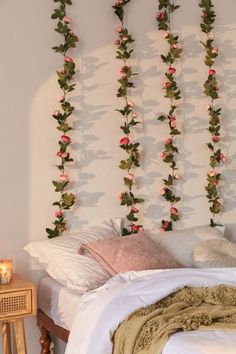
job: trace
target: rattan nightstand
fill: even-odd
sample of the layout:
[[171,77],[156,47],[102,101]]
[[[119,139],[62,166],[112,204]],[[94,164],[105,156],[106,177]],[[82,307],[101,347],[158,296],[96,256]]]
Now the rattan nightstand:
[[17,351],[18,354],[26,354],[27,352],[25,340],[24,323],[23,318],[27,316],[31,316],[36,314],[36,290],[34,284],[25,280],[18,275],[14,274],[13,279],[11,283],[6,285],[0,285],[0,320],[2,324],[4,354],[11,354],[10,323],[12,323],[14,327],[15,336]]

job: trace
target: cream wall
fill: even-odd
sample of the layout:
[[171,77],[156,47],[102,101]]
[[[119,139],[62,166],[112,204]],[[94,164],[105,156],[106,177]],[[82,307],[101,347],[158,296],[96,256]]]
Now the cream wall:
[[[51,179],[57,176],[55,155],[58,135],[55,122],[49,115],[57,108],[56,97],[58,93],[55,71],[61,64],[60,58],[49,49],[59,40],[50,17],[54,5],[52,1],[26,0],[18,1],[2,0],[0,5],[1,51],[0,63],[1,79],[1,163],[1,199],[0,214],[2,223],[0,257],[13,258],[16,271],[36,281],[42,273],[21,249],[29,241],[46,238],[45,227],[50,225],[53,213],[51,205],[56,196],[51,185]],[[79,48],[73,52],[81,71],[77,78],[79,83],[72,99],[77,109],[74,119],[73,154],[77,161],[70,171],[73,181],[73,190],[77,195],[79,202],[70,218],[70,225],[76,228],[97,219],[125,215],[125,208],[120,207],[117,197],[122,189],[122,171],[116,166],[124,155],[119,146],[121,116],[113,110],[121,106],[121,100],[116,98],[117,79],[120,63],[115,59],[115,47],[113,43],[116,38],[114,31],[117,21],[113,14],[110,1],[76,0],[70,14],[74,20],[74,28],[80,38]],[[139,73],[133,97],[142,118],[142,126],[135,131],[142,146],[143,165],[139,172],[138,181],[140,194],[145,198],[143,221],[145,227],[159,228],[161,219],[166,215],[167,205],[160,196],[161,180],[169,171],[159,159],[162,142],[168,133],[165,127],[155,120],[156,114],[165,110],[167,103],[161,91],[164,68],[159,56],[166,49],[154,18],[157,8],[157,0],[135,0],[127,9],[128,26],[136,39],[136,50],[133,64]],[[208,164],[208,150],[204,144],[208,139],[207,128],[206,99],[202,93],[201,86],[207,73],[203,65],[203,51],[199,41],[204,38],[199,29],[200,10],[194,0],[178,0],[182,8],[175,16],[173,27],[180,31],[184,49],[184,56],[177,66],[183,99],[179,108],[179,114],[183,136],[178,142],[180,151],[179,160],[181,176],[178,189],[182,199],[180,206],[183,217],[177,228],[208,223],[210,216],[203,188]],[[220,50],[218,67],[221,95],[223,134],[222,142],[228,159],[223,171],[224,181],[221,191],[224,196],[224,212],[220,221],[226,225],[228,234],[234,234],[236,194],[235,162],[236,152],[236,94],[236,25],[235,20],[236,4],[234,0],[227,0],[227,6],[220,0],[215,0],[216,10],[218,14],[215,33],[216,43]],[[38,332],[35,325],[35,319],[27,320],[27,340],[30,354],[37,354],[39,350],[37,343]]]

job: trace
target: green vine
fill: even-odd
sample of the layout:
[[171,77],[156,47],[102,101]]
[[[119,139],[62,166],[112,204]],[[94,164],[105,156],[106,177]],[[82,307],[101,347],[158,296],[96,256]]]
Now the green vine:
[[215,60],[218,56],[218,49],[214,45],[214,40],[212,36],[212,32],[216,16],[215,14],[213,2],[210,0],[201,0],[199,4],[200,8],[202,8],[202,16],[201,28],[202,32],[206,34],[206,41],[201,43],[204,47],[206,52],[205,59],[205,64],[208,68],[208,76],[204,84],[204,92],[206,96],[210,98],[209,108],[208,106],[209,123],[208,130],[211,136],[211,141],[207,145],[210,151],[210,158],[209,165],[211,169],[207,174],[207,183],[205,187],[207,194],[207,199],[210,204],[209,208],[212,214],[210,221],[210,226],[216,226],[215,216],[221,212],[222,206],[220,200],[219,189],[218,191],[219,184],[222,178],[217,169],[221,162],[225,162],[225,155],[218,146],[221,139],[220,133],[221,127],[221,108],[215,108],[215,102],[219,97],[218,83],[216,77],[216,71],[213,67],[215,63]]
[[143,198],[137,198],[134,194],[133,189],[135,185],[135,177],[132,170],[140,166],[140,160],[139,143],[133,141],[131,137],[132,128],[139,124],[137,113],[134,110],[134,104],[129,98],[129,90],[135,87],[132,78],[136,75],[128,63],[129,60],[133,51],[130,47],[134,40],[127,29],[124,24],[125,6],[132,0],[117,0],[113,7],[116,14],[120,21],[120,25],[117,29],[117,33],[119,38],[114,42],[117,47],[116,54],[118,55],[115,57],[123,62],[120,71],[120,77],[118,81],[120,85],[116,96],[124,99],[124,108],[116,110],[122,115],[124,121],[120,128],[124,135],[120,140],[120,148],[124,150],[128,156],[126,159],[120,161],[119,167],[127,172],[127,174],[124,178],[124,184],[128,190],[120,194],[120,198],[121,204],[129,208],[129,212],[126,216],[130,223],[128,227],[124,227],[122,234],[125,235],[135,234],[143,230],[143,226],[138,223],[138,216],[139,210],[136,205],[144,202]]
[[180,197],[176,196],[175,187],[176,189],[176,182],[179,178],[178,173],[178,169],[176,161],[176,156],[179,152],[178,148],[175,143],[174,138],[181,133],[177,128],[177,118],[175,112],[177,108],[176,103],[181,97],[179,88],[175,78],[176,69],[174,65],[177,59],[181,58],[182,49],[179,43],[179,37],[172,32],[171,25],[171,16],[180,6],[173,3],[169,0],[158,0],[159,6],[158,5],[159,12],[157,15],[158,29],[163,32],[163,38],[167,41],[169,48],[167,55],[161,55],[162,61],[167,65],[167,69],[165,75],[166,80],[163,84],[163,89],[165,93],[165,97],[170,100],[170,108],[168,114],[161,114],[157,119],[162,122],[167,122],[169,129],[169,136],[164,143],[164,149],[161,153],[162,160],[170,166],[171,171],[166,179],[163,179],[164,185],[161,192],[166,201],[170,204],[170,215],[168,220],[162,220],[162,224],[161,231],[168,231],[173,230],[173,223],[180,219],[179,211],[176,207],[176,203],[180,202]]
[[55,192],[60,194],[59,200],[53,203],[58,209],[55,213],[55,219],[53,222],[54,228],[45,228],[49,238],[52,238],[60,236],[66,228],[66,223],[64,211],[69,209],[74,205],[75,199],[74,195],[65,191],[70,183],[68,174],[66,172],[66,165],[73,161],[68,150],[71,143],[71,139],[68,133],[72,128],[68,122],[68,119],[74,111],[74,108],[68,100],[68,94],[74,90],[76,85],[72,81],[76,71],[74,60],[67,54],[69,49],[76,47],[76,42],[78,41],[78,37],[71,31],[71,26],[72,19],[67,16],[67,6],[72,5],[71,0],[54,0],[55,3],[58,3],[58,7],[54,11],[51,18],[58,21],[55,29],[63,38],[63,43],[53,47],[53,50],[63,56],[63,67],[57,72],[58,80],[58,84],[61,90],[61,94],[57,100],[60,105],[60,109],[57,109],[52,115],[58,124],[57,128],[62,134],[59,139],[59,148],[56,155],[60,159],[60,163],[57,166],[60,172],[58,180],[52,182],[55,188]]

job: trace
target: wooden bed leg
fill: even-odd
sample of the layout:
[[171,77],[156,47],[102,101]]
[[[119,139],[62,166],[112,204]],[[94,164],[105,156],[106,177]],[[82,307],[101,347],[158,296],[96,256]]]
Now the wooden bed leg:
[[45,328],[40,326],[41,335],[40,340],[41,350],[41,354],[50,354],[51,352],[50,348],[51,344],[51,338],[49,333]]

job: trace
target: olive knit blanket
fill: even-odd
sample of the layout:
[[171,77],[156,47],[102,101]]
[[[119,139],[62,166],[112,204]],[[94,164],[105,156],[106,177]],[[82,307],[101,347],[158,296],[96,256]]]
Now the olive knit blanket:
[[136,311],[118,327],[113,337],[113,354],[161,354],[162,350],[170,335],[178,331],[207,330],[221,329],[222,330],[236,330],[236,288],[221,285],[210,288],[194,288],[186,287],[170,295],[164,299],[154,304]]

